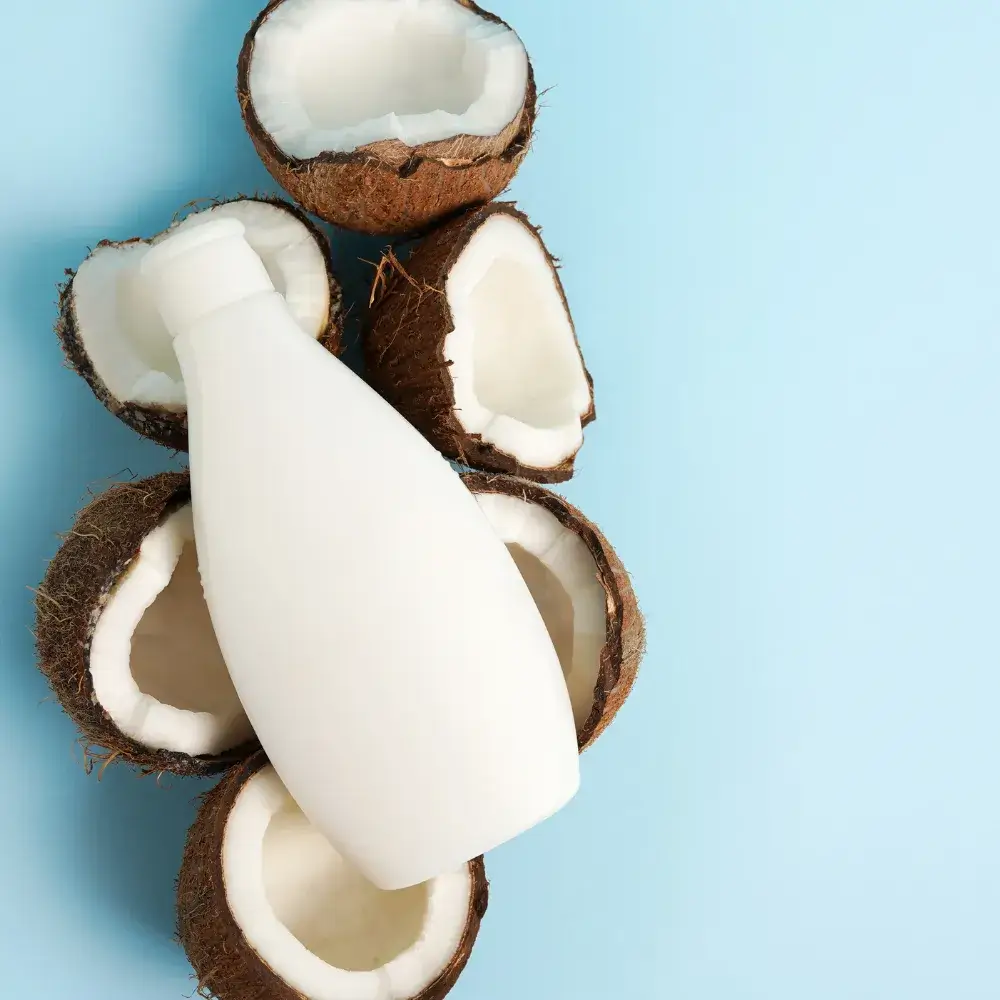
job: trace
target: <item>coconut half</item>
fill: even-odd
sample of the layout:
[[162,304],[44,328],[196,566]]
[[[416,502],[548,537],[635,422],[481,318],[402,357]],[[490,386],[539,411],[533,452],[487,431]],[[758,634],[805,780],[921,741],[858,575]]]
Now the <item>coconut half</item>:
[[107,759],[119,759],[147,771],[197,775],[216,773],[245,758],[256,749],[251,727],[228,674],[203,597],[195,550],[188,475],[174,472],[133,484],[115,485],[83,510],[49,567],[36,598],[36,637],[40,664],[62,706],[81,731],[85,747],[107,748]]
[[645,626],[628,573],[605,536],[582,513],[563,498],[535,484],[506,476],[467,474],[464,480],[500,538],[506,543],[541,612],[561,662],[571,698],[581,751],[590,747],[609,726],[632,691],[645,647]]
[[283,295],[303,330],[336,354],[341,348],[343,316],[341,289],[330,267],[328,240],[302,212],[285,202],[243,197],[191,213],[151,240],[134,239],[119,243],[102,241],[61,288],[57,330],[71,366],[86,380],[101,403],[141,434],[178,451],[187,449],[186,393],[171,339],[140,274],[140,263],[150,248],[176,232],[222,217],[233,217],[244,223],[246,239],[261,258],[277,290]]
[[271,0],[247,34],[238,66],[238,91],[246,127],[267,169],[295,200],[327,221],[368,234],[393,234],[418,231],[464,208],[492,200],[510,183],[528,149],[535,120],[536,90],[530,61],[521,40],[507,24],[469,0]]
[[425,884],[397,892],[381,891],[348,864],[305,818],[262,753],[230,773],[206,798],[189,835],[178,885],[178,934],[197,975],[200,992],[226,1000],[264,997],[277,1000],[440,1000],[450,991],[469,959],[489,898],[482,858]]
[[430,236],[404,265],[389,256],[377,273],[365,344],[369,382],[448,457],[479,469],[513,474],[540,482],[559,483],[572,477],[575,459],[583,443],[583,430],[595,417],[592,381],[585,366],[557,268],[538,232],[512,204],[498,203],[463,215]]

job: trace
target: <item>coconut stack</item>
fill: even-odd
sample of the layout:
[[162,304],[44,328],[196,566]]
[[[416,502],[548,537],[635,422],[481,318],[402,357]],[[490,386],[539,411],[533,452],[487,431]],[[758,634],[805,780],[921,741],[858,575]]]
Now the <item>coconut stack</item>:
[[[144,770],[193,775],[212,774],[244,760],[258,748],[227,669],[202,592],[194,534],[189,474],[180,471],[113,486],[82,509],[50,564],[36,595],[36,634],[39,663],[61,705],[77,725],[85,745],[108,749],[116,759]],[[614,549],[598,528],[564,498],[534,483],[505,475],[467,474],[462,479],[517,566],[539,610],[560,659],[574,712],[581,751],[592,745],[614,719],[631,690],[644,648],[644,626],[630,579]]]
[[[531,59],[514,28],[469,0],[271,0],[249,28],[237,64],[237,91],[245,127],[266,168],[293,201],[261,196],[189,207],[158,235],[98,244],[60,288],[57,332],[70,364],[106,408],[142,435],[177,452],[187,450],[186,392],[172,344],[139,272],[144,255],[167,236],[219,217],[236,217],[303,331],[336,355],[343,351],[345,306],[321,220],[356,232],[405,239],[387,246],[361,313],[366,379],[447,458],[466,469],[459,474],[515,563],[541,614],[562,667],[581,752],[594,745],[617,716],[634,685],[645,646],[645,628],[630,578],[609,540],[582,512],[547,487],[571,479],[596,409],[594,390],[557,262],[537,226],[511,201],[498,201],[530,149],[538,96]],[[201,590],[189,475],[181,471],[114,486],[89,502],[66,535],[36,594],[36,636],[40,667],[78,732],[89,762],[130,765],[141,772],[223,777],[204,798],[186,844],[178,886],[178,937],[192,963],[200,994],[226,1000],[443,1000],[470,961],[490,895],[483,857],[419,886],[388,893],[371,884],[310,824],[267,759],[232,682]]]
[[[470,958],[489,895],[483,858],[413,889],[385,893],[366,880],[309,824],[260,751],[225,666],[202,595],[193,532],[189,476],[171,473],[109,488],[81,512],[49,567],[36,599],[36,636],[41,669],[96,760],[129,764],[145,772],[205,775],[227,771],[226,778],[204,801],[188,839],[178,891],[179,934],[202,987],[223,1000],[259,995],[294,1000],[362,996],[433,1000],[446,996]],[[541,613],[562,665],[582,751],[593,745],[615,718],[631,690],[645,645],[644,626],[628,575],[606,537],[570,503],[536,483],[501,475],[467,474],[463,481],[508,549]]]

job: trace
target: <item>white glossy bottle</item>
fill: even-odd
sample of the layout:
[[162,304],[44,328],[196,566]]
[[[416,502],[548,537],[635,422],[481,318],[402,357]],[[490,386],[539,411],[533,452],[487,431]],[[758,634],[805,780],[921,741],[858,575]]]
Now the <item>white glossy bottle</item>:
[[560,665],[539,613],[513,561],[450,466],[378,395],[298,327],[236,220],[219,220],[174,236],[151,250],[141,266],[173,340],[187,389],[193,505],[204,589],[220,645],[256,733],[283,781],[310,820],[379,887],[402,888],[441,874],[529,829],[565,805],[578,789],[579,767],[573,717]]

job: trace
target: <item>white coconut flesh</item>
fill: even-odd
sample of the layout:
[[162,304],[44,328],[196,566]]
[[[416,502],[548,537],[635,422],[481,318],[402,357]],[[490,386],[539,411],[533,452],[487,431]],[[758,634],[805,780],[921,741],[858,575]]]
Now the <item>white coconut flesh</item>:
[[233,685],[217,641],[205,601],[198,569],[191,509],[188,505],[170,516],[144,539],[138,554],[109,595],[96,622],[90,649],[90,666],[95,698],[121,732],[147,747],[196,756],[217,754],[250,740],[253,732]]
[[251,777],[240,791],[225,824],[222,861],[228,910],[251,946],[277,977],[310,1000],[400,1000],[418,995],[440,975],[455,954],[465,932],[474,884],[468,866],[419,886],[391,893],[377,888],[348,863],[305,818],[271,767],[267,767]]
[[443,347],[454,386],[456,417],[464,430],[532,468],[554,468],[575,455],[583,443],[583,421],[591,408],[592,396],[572,324],[547,255],[532,231],[515,217],[500,213],[491,215],[470,239],[447,278],[446,293],[454,325]]
[[593,708],[595,690],[600,670],[600,655],[606,641],[608,597],[599,579],[597,563],[584,541],[544,508],[517,497],[489,493],[477,495],[480,507],[512,555],[542,615],[562,665],[578,729],[586,722]]
[[248,80],[254,108],[264,129],[287,155],[303,160],[327,151],[347,154],[376,141],[395,139],[411,147],[460,135],[489,136],[501,134],[523,107],[528,79],[528,56],[519,38],[510,28],[490,22],[454,0],[286,0],[264,20],[256,33]]
[[98,247],[79,268],[73,283],[74,306],[78,334],[89,359],[113,396],[120,401],[177,410],[186,408],[185,389],[171,339],[140,275],[140,262],[152,246],[176,232],[222,217],[237,217],[246,227],[245,237],[261,258],[276,289],[284,296],[293,315],[306,333],[318,339],[326,329],[329,320],[330,292],[325,254],[307,226],[283,208],[263,201],[243,200],[218,205],[189,216],[151,241]]

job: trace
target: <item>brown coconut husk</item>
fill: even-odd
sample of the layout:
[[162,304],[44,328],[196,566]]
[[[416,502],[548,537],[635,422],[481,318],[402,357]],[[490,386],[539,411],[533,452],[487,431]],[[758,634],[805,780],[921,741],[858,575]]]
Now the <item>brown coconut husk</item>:
[[90,669],[90,646],[100,611],[112,590],[134,560],[145,537],[175,511],[191,502],[190,483],[187,473],[165,473],[140,482],[115,485],[97,498],[80,514],[50,566],[36,594],[36,642],[39,664],[60,704],[79,729],[88,763],[93,759],[124,762],[148,773],[168,772],[184,776],[203,776],[221,772],[251,755],[258,747],[257,743],[246,744],[216,756],[199,757],[147,747],[121,732],[96,699]]
[[493,493],[516,498],[543,508],[583,540],[595,561],[600,582],[607,595],[607,634],[600,658],[601,663],[591,713],[577,732],[581,752],[590,748],[612,723],[632,691],[646,647],[645,623],[628,573],[607,538],[582,512],[562,497],[534,483],[507,476],[470,473],[462,478],[473,494]]
[[[395,138],[372,143],[350,153],[325,152],[304,161],[285,154],[262,124],[255,110],[249,83],[250,70],[258,29],[285,0],[271,0],[250,27],[239,58],[237,91],[246,128],[266,168],[289,195],[310,212],[327,221],[357,232],[374,235],[417,234],[460,211],[491,201],[508,187],[530,146],[536,117],[537,90],[530,62],[527,88],[521,110],[499,135],[486,137],[461,135],[411,148]],[[454,0],[490,22],[510,27],[500,18],[468,0]]]
[[[196,973],[200,993],[226,1000],[265,1000],[306,1000],[279,978],[250,945],[228,907],[222,859],[222,850],[227,820],[245,783],[269,763],[262,751],[230,772],[204,799],[195,823],[189,832],[177,888],[178,936]],[[483,857],[469,863],[474,883],[465,931],[451,961],[434,982],[412,1000],[442,1000],[452,989],[470,958],[488,902],[488,885]]]
[[[176,451],[185,452],[188,448],[187,409],[137,403],[116,399],[97,371],[84,346],[76,314],[73,284],[77,272],[68,268],[66,280],[59,288],[59,314],[55,327],[68,363],[87,383],[97,398],[109,411],[142,436]],[[337,356],[344,350],[343,339],[344,311],[342,305],[342,291],[330,264],[330,246],[328,238],[304,212],[285,200],[264,196],[237,198],[230,201],[260,201],[276,206],[292,215],[305,226],[322,250],[327,266],[330,295],[329,317],[318,342]],[[101,240],[96,248],[125,247],[151,241],[136,237],[123,241]],[[229,203],[224,200],[210,201],[205,207]],[[183,218],[184,209],[177,218]]]
[[[571,322],[572,318],[555,260],[548,251],[537,228],[512,203],[496,203],[468,212],[434,232],[403,265],[391,253],[384,258],[376,275],[364,344],[368,381],[444,455],[469,467],[552,484],[568,481],[574,473],[575,454],[557,466],[544,468],[523,465],[517,458],[483,441],[479,435],[469,434],[459,421],[449,363],[444,352],[446,338],[455,327],[445,291],[448,275],[473,236],[489,218],[500,213],[516,219],[532,232],[548,258],[555,282]],[[586,372],[591,388],[591,406],[582,423],[586,426],[595,420],[592,377]]]

